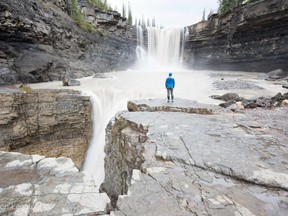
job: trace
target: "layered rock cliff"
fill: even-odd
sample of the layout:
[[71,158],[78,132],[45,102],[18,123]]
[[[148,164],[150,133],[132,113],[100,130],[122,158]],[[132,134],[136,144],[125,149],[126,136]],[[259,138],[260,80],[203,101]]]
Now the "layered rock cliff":
[[88,23],[93,27],[94,31],[90,32],[84,30],[77,26],[72,18],[73,14],[72,0],[4,0],[0,2],[0,85],[19,82],[39,82],[55,80],[60,80],[64,76],[68,76],[73,78],[86,76],[101,72],[124,69],[135,60],[135,51],[136,41],[133,40],[133,32],[118,12],[104,12],[99,10],[85,1],[79,1],[78,9],[80,10]]
[[186,60],[188,64],[194,68],[199,69],[229,70],[256,71],[265,72],[280,68],[285,71],[288,71],[288,4],[287,0],[270,0],[262,1],[254,1],[235,8],[229,13],[224,16],[214,15],[210,16],[208,20],[188,27],[190,35],[186,45]]
[[0,94],[0,151],[14,151],[29,154],[35,154],[44,155],[48,157],[67,157],[71,158],[78,168],[81,168],[88,146],[91,134],[91,107],[89,97],[81,96],[79,92],[70,90],[66,91],[62,90],[34,90],[30,93],[10,93]]
[[[130,112],[119,113],[116,117],[115,122],[111,122],[107,130],[107,139],[105,163],[105,180],[102,187],[112,199],[115,209],[112,215],[211,215],[215,216],[230,215],[286,215],[288,208],[287,198],[288,180],[286,151],[287,153],[287,129],[284,118],[287,114],[287,109],[281,107],[275,112],[268,110],[257,110],[240,113],[233,113],[212,105],[208,106],[185,100],[178,100],[168,106],[165,100],[151,99],[130,102]],[[274,124],[275,117],[284,124]],[[194,110],[191,114],[190,110]]]

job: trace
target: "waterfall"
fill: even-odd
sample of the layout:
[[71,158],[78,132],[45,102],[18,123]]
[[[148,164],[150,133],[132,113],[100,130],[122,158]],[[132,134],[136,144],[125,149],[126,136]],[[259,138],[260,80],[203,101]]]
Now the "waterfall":
[[[183,58],[182,59],[184,48],[184,44],[185,40],[184,35],[184,28],[165,28],[163,29],[155,27],[146,27],[146,31],[147,33],[145,39],[144,38],[142,27],[138,26],[137,29],[137,41],[138,47],[137,45],[136,51],[138,59],[138,67],[145,68],[154,69],[165,68],[169,67],[170,68],[179,68],[181,65]],[[146,41],[146,43],[143,42]]]
[[83,171],[91,173],[95,181],[96,186],[99,187],[102,182],[103,182],[105,173],[104,172],[104,161],[105,155],[104,151],[105,141],[105,130],[108,123],[112,116],[120,110],[125,110],[126,104],[127,99],[122,95],[122,92],[115,89],[101,88],[93,91],[82,91],[82,94],[86,96],[90,96],[92,107],[92,135],[89,146],[83,166]]

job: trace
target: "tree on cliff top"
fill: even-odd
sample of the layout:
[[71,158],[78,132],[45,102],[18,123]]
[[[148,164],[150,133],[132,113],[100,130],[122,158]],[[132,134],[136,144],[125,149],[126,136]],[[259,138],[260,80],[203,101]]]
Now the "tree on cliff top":
[[243,2],[247,2],[244,0],[218,0],[219,4],[218,13],[219,11],[220,16],[224,16],[225,15],[233,9],[234,7],[239,5],[243,3]]

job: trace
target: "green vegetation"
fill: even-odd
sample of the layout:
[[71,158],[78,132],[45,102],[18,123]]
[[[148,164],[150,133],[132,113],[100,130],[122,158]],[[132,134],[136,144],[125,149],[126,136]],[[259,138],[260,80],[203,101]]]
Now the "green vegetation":
[[219,6],[218,11],[220,16],[224,16],[228,13],[233,10],[233,8],[244,3],[248,2],[248,3],[252,2],[256,2],[260,0],[218,0],[219,4]]
[[131,25],[132,25],[133,20],[132,19],[132,12],[130,2],[128,4],[128,24]]
[[108,4],[107,0],[87,0],[88,2],[96,7],[101,10],[106,11],[110,11],[108,10],[112,11],[113,10],[111,6]]
[[86,20],[85,16],[83,15],[79,9],[78,4],[78,0],[71,0],[72,2],[72,16],[76,24],[81,28],[86,31],[90,32],[94,32],[95,30],[94,26]]

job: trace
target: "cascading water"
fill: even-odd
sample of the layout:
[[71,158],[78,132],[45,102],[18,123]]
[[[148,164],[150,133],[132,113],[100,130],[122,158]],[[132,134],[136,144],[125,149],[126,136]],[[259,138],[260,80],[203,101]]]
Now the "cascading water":
[[[145,27],[145,30],[143,30],[141,26],[137,26],[137,40],[138,42],[136,51],[138,59],[138,68],[143,69],[165,69],[169,68],[170,69],[181,68],[182,58],[183,60],[184,42],[184,28],[168,28],[164,29],[153,27]],[[144,32],[146,33],[146,37],[144,40]]]
[[[95,180],[96,185],[99,187],[104,179],[104,162],[105,128],[109,121],[116,112],[125,109],[126,107],[127,100],[141,98],[149,96],[157,95],[155,92],[143,94],[142,92],[146,90],[147,91],[145,86],[143,91],[137,92],[134,89],[126,91],[120,87],[117,89],[109,90],[104,88],[102,89],[99,87],[97,91],[84,92],[85,95],[89,95],[93,104],[93,134],[83,168],[83,170],[91,173]],[[162,68],[166,68],[179,67],[181,63],[184,46],[184,30],[181,28],[175,28],[163,29],[152,27],[146,27],[147,34],[147,38],[144,40],[144,32],[141,26],[137,26],[137,44],[136,53],[142,69],[152,68],[155,70]],[[146,46],[144,41],[147,41]]]

